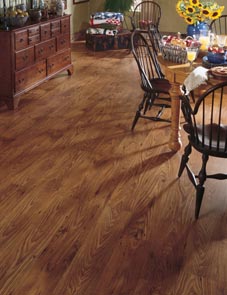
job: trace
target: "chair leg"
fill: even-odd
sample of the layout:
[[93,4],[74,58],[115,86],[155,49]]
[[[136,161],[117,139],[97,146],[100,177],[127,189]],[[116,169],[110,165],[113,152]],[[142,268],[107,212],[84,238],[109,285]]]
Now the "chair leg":
[[151,106],[151,102],[150,98],[147,98],[145,102],[145,105],[143,114],[145,115],[147,111],[150,107]]
[[159,119],[162,115],[165,108],[165,105],[163,105],[158,112],[156,116],[157,119]]
[[146,92],[143,97],[142,102],[140,103],[136,112],[136,114],[133,121],[131,129],[133,131],[136,124],[141,115],[141,110],[143,109],[145,101],[147,97],[147,96]]
[[149,108],[149,110],[150,110],[153,104],[154,100],[154,99],[153,95],[149,94],[147,94],[145,102],[144,112],[144,116]]
[[186,166],[187,163],[189,159],[189,155],[191,154],[192,148],[191,149],[191,145],[190,143],[185,147],[184,152],[184,154],[182,156],[180,166],[178,173],[178,177],[180,177],[182,175],[183,171]]
[[209,158],[209,156],[203,154],[202,157],[202,167],[198,175],[199,184],[197,185],[196,190],[196,201],[195,214],[195,218],[198,219],[201,206],[205,189],[204,184],[206,180],[207,177],[206,172],[206,165]]
[[140,116],[140,112],[138,109],[137,111],[133,121],[131,129],[133,131],[136,124]]
[[191,97],[193,102],[195,103],[195,97],[193,89],[191,92]]
[[198,185],[196,188],[196,200],[195,215],[195,219],[198,219],[201,206],[204,193],[205,189],[203,186]]

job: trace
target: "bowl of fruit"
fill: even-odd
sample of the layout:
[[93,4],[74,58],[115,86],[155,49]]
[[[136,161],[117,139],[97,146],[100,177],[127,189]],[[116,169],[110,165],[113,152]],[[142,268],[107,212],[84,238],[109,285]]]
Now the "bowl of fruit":
[[188,59],[187,58],[187,53],[186,48],[190,47],[191,48],[200,48],[201,44],[198,40],[191,38],[193,37],[188,37],[184,39],[177,35],[178,36],[172,35],[168,35],[170,36],[164,36],[162,37],[162,41],[160,45],[162,56],[165,59],[171,61],[175,63],[186,63]]
[[208,47],[207,60],[211,63],[217,64],[221,64],[225,63],[226,59],[226,52],[225,48],[221,47],[220,47],[217,45],[213,45]]
[[24,25],[27,21],[29,17],[28,12],[24,10],[22,10],[18,8],[9,8],[7,12],[7,20],[10,26],[16,27],[20,27]]
[[28,12],[24,9],[20,9],[25,7],[18,8],[20,7],[18,6],[14,7],[9,7],[7,10],[6,16],[6,20],[8,25],[14,27],[21,27],[27,22],[29,15],[28,17]]
[[10,20],[11,25],[14,27],[20,27],[24,26],[28,19],[28,15],[19,15],[21,16],[12,17]]

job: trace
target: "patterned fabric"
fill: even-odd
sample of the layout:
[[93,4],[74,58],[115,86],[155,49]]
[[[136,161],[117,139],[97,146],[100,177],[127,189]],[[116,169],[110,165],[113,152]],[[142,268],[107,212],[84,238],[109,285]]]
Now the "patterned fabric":
[[90,16],[90,25],[93,26],[99,25],[102,24],[112,24],[118,26],[122,21],[123,23],[124,17],[122,13],[110,12],[96,12]]
[[107,50],[120,49],[126,49],[130,48],[131,32],[127,30],[123,30],[122,32],[117,34],[118,35],[111,36],[113,35],[95,34],[86,34],[86,47],[92,50],[97,51]]
[[96,35],[97,34],[106,35],[113,36],[117,34],[118,32],[118,30],[112,30],[101,28],[93,28],[91,27],[87,29],[86,33],[88,34],[92,34]]
[[86,33],[88,34],[97,35],[105,35],[114,36],[119,33],[122,29],[122,23],[124,19],[124,17],[122,13],[112,12],[96,12],[90,16],[90,25],[91,27],[87,29]]

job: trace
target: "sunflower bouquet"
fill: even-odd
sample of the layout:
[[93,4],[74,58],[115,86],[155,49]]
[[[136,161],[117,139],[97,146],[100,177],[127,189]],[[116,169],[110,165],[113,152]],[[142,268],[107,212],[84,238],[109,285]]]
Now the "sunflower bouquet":
[[186,21],[186,23],[191,25],[194,24],[198,24],[198,23],[216,19],[220,17],[224,9],[224,6],[220,6],[215,2],[211,1],[193,0],[179,0],[176,5],[176,10],[179,15]]

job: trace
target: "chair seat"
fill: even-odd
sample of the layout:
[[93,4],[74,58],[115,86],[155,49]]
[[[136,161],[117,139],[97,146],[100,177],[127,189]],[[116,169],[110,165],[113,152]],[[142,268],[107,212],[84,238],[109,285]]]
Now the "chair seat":
[[[224,153],[225,154],[227,158],[226,142],[227,128],[227,125],[208,124],[204,126],[204,144],[202,143],[203,133],[202,126],[200,125],[197,126],[198,138],[200,142],[196,142],[196,149],[201,151],[202,150],[209,150],[209,154],[218,157],[223,157]],[[188,134],[191,134],[190,124],[185,124],[184,123],[183,128]],[[193,146],[194,146],[193,142],[194,140],[192,139],[190,140]],[[211,138],[211,133],[212,135],[212,141]],[[219,153],[219,155],[217,154],[215,153]]]
[[151,81],[151,84],[155,89],[161,91],[159,92],[169,93],[171,86],[170,82],[166,79],[163,78],[159,79],[161,78],[156,78]]
[[[169,94],[169,93],[171,86],[170,82],[166,79],[162,78],[155,78],[150,80],[151,85],[155,91],[156,92],[162,93]],[[143,87],[141,88],[146,91],[150,91],[148,88],[148,90]]]

